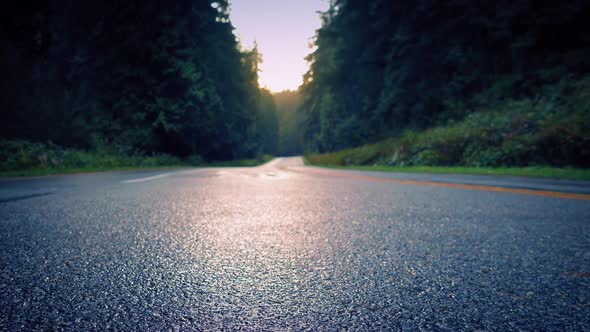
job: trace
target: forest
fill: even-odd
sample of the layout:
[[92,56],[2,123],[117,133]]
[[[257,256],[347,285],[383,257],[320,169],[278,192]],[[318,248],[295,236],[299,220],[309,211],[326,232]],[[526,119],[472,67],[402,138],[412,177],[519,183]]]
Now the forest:
[[310,67],[300,91],[304,99],[301,111],[305,149],[310,153],[323,153],[348,149],[341,153],[311,156],[316,163],[342,164],[514,166],[544,165],[590,167],[590,41],[590,0],[563,1],[523,0],[476,1],[462,0],[445,1],[335,0],[328,11],[322,14],[323,24],[314,38],[315,50],[307,57]]
[[278,116],[279,130],[278,154],[289,156],[300,155],[303,153],[303,134],[302,136],[303,117],[301,112],[302,96],[299,91],[286,90],[273,94]]
[[328,11],[321,13],[322,25],[312,40],[313,47],[307,58],[309,68],[298,90],[272,94],[258,85],[259,66],[263,58],[256,48],[244,49],[237,39],[229,16],[231,8],[230,0],[122,1],[25,0],[0,4],[0,90],[0,170],[64,165],[85,166],[93,154],[103,154],[106,166],[236,160],[250,158],[261,160],[265,154],[286,155],[306,154],[311,162],[326,164],[517,166],[540,165],[590,167],[590,0],[575,0],[564,2],[533,0],[466,1],[404,0],[333,0]]
[[168,1],[155,0],[125,1],[24,0],[17,2],[2,2],[0,26],[1,112],[0,133],[4,159],[10,158],[8,149],[16,149],[14,141],[94,151],[107,150],[116,155],[150,156],[158,155],[209,160],[226,160],[257,157],[265,153],[275,154],[278,142],[278,119],[272,95],[258,86],[258,66],[262,58],[256,48],[244,49],[239,45],[229,18],[229,1],[188,0]]

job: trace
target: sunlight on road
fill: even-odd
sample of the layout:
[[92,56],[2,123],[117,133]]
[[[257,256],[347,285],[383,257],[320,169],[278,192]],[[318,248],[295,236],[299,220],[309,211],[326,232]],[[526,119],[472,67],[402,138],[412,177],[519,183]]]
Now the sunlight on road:
[[[224,172],[207,187],[207,200],[202,204],[213,208],[207,211],[208,221],[205,241],[208,245],[203,274],[209,297],[216,303],[226,303],[240,309],[240,319],[255,320],[259,317],[282,317],[295,314],[293,310],[304,305],[305,299],[312,292],[319,294],[318,300],[328,296],[330,288],[334,286],[326,271],[327,262],[317,255],[331,256],[332,248],[325,238],[326,232],[320,223],[325,214],[319,212],[323,202],[301,195],[308,189],[299,182],[285,181],[301,175],[280,170],[284,167],[301,165],[295,160],[276,160],[261,167]],[[194,256],[203,258],[203,251],[196,247]],[[200,225],[194,232],[203,232]],[[316,310],[321,310],[322,305],[318,302]]]

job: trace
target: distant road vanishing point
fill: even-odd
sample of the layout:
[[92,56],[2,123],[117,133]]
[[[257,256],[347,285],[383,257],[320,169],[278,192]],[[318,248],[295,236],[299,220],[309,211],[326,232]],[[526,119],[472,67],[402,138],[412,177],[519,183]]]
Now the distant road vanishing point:
[[201,168],[186,170],[117,172],[0,180],[0,330],[241,330],[452,330],[509,331],[517,330],[590,331],[590,183],[505,177],[384,173],[336,170],[304,166],[300,157],[280,158],[256,168]]

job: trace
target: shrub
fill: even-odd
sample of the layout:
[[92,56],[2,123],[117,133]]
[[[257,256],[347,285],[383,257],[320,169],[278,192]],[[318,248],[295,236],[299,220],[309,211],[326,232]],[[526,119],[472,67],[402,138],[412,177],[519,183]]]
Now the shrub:
[[[145,156],[138,154],[128,155],[117,151],[117,149],[102,146],[98,149],[93,151],[86,151],[69,148],[63,148],[50,143],[35,143],[19,140],[0,140],[0,171],[10,171],[40,169],[63,169],[96,168],[139,167],[149,167],[175,165],[180,165],[184,162],[175,157],[168,155],[163,155]],[[192,161],[200,161],[200,157],[194,156]]]
[[572,94],[566,97],[539,97],[534,100],[508,101],[494,104],[493,107],[469,114],[463,121],[450,123],[446,126],[431,128],[420,132],[408,131],[396,138],[356,148],[325,154],[308,155],[308,160],[313,164],[336,165],[357,165],[378,164],[394,166],[412,165],[417,166],[472,166],[483,167],[548,165],[561,166],[590,167],[590,77],[574,85]]

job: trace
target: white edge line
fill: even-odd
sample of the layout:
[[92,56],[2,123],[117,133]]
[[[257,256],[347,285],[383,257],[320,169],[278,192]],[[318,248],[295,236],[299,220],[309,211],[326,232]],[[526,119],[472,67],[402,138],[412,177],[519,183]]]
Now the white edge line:
[[121,181],[121,183],[134,183],[148,181],[166,177],[170,176],[173,173],[164,173],[166,174],[162,174],[148,177],[130,180]]

